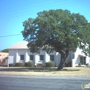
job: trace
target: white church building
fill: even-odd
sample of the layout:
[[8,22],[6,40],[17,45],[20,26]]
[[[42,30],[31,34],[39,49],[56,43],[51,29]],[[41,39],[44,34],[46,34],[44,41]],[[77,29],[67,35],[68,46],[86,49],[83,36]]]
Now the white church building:
[[[20,42],[16,43],[17,44],[10,46],[12,47],[7,48],[9,49],[9,53],[8,64],[13,63],[14,64],[18,62],[23,62],[21,63],[29,62],[30,61],[34,63],[34,65],[41,64],[41,63],[44,64],[47,62],[52,61],[50,62],[54,62],[54,66],[58,66],[60,62],[61,56],[58,52],[54,51],[50,53],[48,53],[45,51],[40,51],[40,53],[34,53],[30,52],[30,51],[27,46],[28,42]],[[90,65],[90,57],[86,56],[82,51],[81,49],[77,48],[76,52],[69,52],[69,56],[67,57],[66,61],[71,61],[72,63],[72,67],[78,66],[80,62],[84,67],[87,63],[88,64]]]

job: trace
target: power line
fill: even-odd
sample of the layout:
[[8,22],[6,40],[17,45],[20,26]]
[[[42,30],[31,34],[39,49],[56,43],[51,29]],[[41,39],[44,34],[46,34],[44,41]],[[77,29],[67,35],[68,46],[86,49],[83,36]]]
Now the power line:
[[8,35],[0,36],[0,38],[5,37],[17,36],[21,35],[23,34],[11,34],[13,35]]

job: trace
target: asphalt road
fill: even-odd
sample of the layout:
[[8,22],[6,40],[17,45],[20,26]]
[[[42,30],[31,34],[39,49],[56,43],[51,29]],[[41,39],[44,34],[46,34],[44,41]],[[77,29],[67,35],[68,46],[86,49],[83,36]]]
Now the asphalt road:
[[[81,85],[82,83],[87,82],[85,83],[90,83],[90,77],[62,77],[56,76],[58,77],[53,77],[47,76],[49,77],[33,76],[12,76],[4,75],[0,75],[0,90],[82,90]],[[86,90],[90,90],[90,89],[84,89]]]

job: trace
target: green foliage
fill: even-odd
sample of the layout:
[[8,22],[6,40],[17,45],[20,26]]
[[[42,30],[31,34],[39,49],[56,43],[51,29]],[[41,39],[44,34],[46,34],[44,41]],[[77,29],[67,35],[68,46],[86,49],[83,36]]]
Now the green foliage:
[[54,63],[52,62],[46,62],[46,67],[54,67]]
[[44,64],[40,63],[39,64],[38,62],[37,67],[44,67]]
[[[62,53],[62,50],[66,52],[66,50],[70,51],[71,50],[75,51],[78,46],[83,49],[84,52],[88,51],[89,53],[89,49],[86,50],[85,46],[86,46],[87,42],[89,45],[90,41],[89,42],[90,35],[89,37],[90,33],[90,25],[87,21],[84,16],[80,15],[81,14],[70,13],[70,11],[66,10],[56,9],[58,10],[52,10],[40,12],[36,15],[38,15],[35,19],[31,18],[30,18],[27,20],[23,22],[24,30],[23,29],[22,34],[25,40],[29,41],[28,47],[29,47],[32,52],[38,52],[41,48],[41,46],[43,50],[45,50],[50,51],[54,49],[55,50],[61,53]],[[85,44],[82,44],[83,43]]]
[[65,61],[65,67],[71,67],[72,63],[71,61],[67,61],[66,63]]
[[24,65],[24,63],[21,63],[19,62],[14,65],[17,67],[23,67]]
[[86,66],[89,66],[89,63],[87,63]]
[[[90,27],[88,31],[87,27],[87,23],[88,23],[84,16],[83,16],[79,14],[71,14],[70,11],[66,10],[63,10],[59,9],[57,10],[52,10],[40,12],[38,13],[38,17],[37,17],[34,19],[30,18],[23,23],[24,29],[22,32],[24,39],[30,42],[28,45],[29,48],[31,48],[30,50],[34,52],[38,51],[39,49],[39,47],[43,47],[45,45],[52,46],[57,52],[59,49],[59,53],[62,50],[76,50],[76,49],[79,43],[80,47],[81,46],[83,45],[80,45],[80,42],[82,42],[86,44],[85,42],[88,41],[84,38],[87,37],[88,37],[87,30],[89,34],[90,32]],[[87,34],[85,37],[84,34]],[[46,48],[47,47],[43,48],[46,49]],[[89,24],[88,25],[89,27]],[[33,42],[35,43],[32,43]]]
[[10,66],[8,67],[14,67],[14,64],[12,63],[8,65]]
[[81,67],[82,63],[79,63],[78,66]]
[[34,65],[34,63],[32,62],[26,62],[25,65],[25,67],[33,67]]
[[[75,51],[77,47],[81,48],[86,55],[90,55],[90,25],[83,15],[81,15],[77,13],[69,13],[71,12],[67,10],[57,9],[58,10],[53,10],[45,11],[45,10],[41,12],[37,13],[37,17],[35,19],[31,18],[23,22],[24,31],[23,29],[22,34],[24,38],[24,40],[25,40],[29,42],[28,45],[27,45],[31,52],[38,52],[42,49],[43,50],[47,50],[45,51],[50,52],[54,50],[57,52],[59,52],[61,55],[62,56],[61,61],[63,60],[63,64],[64,63],[69,53],[69,51]],[[63,65],[62,63],[61,65]]]
[[8,49],[5,49],[0,52],[4,52],[8,53],[9,52]]

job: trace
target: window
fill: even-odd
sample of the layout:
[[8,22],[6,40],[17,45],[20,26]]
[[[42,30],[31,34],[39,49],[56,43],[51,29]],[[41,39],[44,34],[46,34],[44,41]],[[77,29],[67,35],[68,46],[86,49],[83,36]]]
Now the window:
[[86,63],[86,57],[80,57],[80,63],[83,65],[87,64]]
[[30,55],[30,60],[34,60],[34,59],[33,55]]
[[50,60],[53,61],[54,61],[54,55],[50,55]]
[[24,55],[20,55],[20,60],[24,60]]
[[44,60],[44,55],[40,55],[40,60]]

